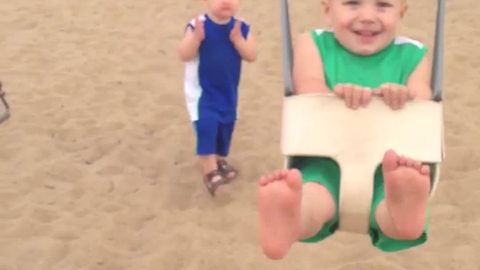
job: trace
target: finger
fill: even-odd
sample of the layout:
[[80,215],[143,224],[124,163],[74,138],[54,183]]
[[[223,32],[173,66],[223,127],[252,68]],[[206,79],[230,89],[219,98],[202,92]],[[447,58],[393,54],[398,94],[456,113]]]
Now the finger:
[[389,84],[388,93],[389,99],[389,103],[391,108],[397,108],[398,104],[398,91],[395,85],[391,84]]
[[353,88],[352,86],[352,107],[353,109],[357,109],[360,105],[362,96],[363,89],[362,88],[358,86],[354,86]]
[[416,97],[416,93],[413,89],[407,88],[408,92],[408,100],[414,100]]
[[336,86],[335,84],[334,91],[335,95],[341,98],[344,98],[344,91],[343,84],[337,84]]
[[364,108],[365,107],[370,103],[373,93],[371,89],[369,88],[364,88],[364,90],[362,92],[361,100],[361,104]]
[[397,85],[391,85],[390,91],[391,103],[390,101],[391,108],[396,110],[397,109],[400,107],[400,96],[401,92]]
[[399,109],[403,108],[405,104],[409,99],[409,91],[406,87],[402,87],[399,92]]
[[202,22],[198,16],[195,19],[193,27],[193,30],[197,36],[201,34],[203,28],[202,23]]
[[347,85],[344,85],[344,95],[345,103],[348,108],[352,108],[352,103],[353,89],[353,85],[349,84],[345,84]]
[[202,15],[200,15],[196,17],[196,25],[200,26],[198,27],[203,27],[204,21],[202,18]]
[[196,16],[195,19],[194,23],[195,29],[199,29],[201,25],[202,21],[201,21],[199,16]]
[[240,28],[241,22],[238,20],[236,20],[234,26],[230,32],[230,36],[238,35],[240,32]]
[[391,106],[392,98],[391,85],[389,84],[383,84],[381,90],[382,88],[382,95],[384,102],[387,106]]
[[394,93],[395,97],[393,107],[393,109],[398,110],[403,108],[408,98],[408,88],[403,85],[393,85]]

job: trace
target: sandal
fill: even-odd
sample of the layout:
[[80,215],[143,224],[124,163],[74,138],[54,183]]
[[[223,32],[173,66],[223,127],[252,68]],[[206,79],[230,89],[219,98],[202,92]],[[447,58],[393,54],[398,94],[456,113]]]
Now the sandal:
[[234,179],[238,176],[238,172],[233,166],[229,164],[226,160],[222,159],[223,160],[218,160],[217,163],[219,170],[226,179],[230,181]]
[[204,176],[204,183],[211,196],[214,197],[216,191],[218,187],[224,184],[228,183],[228,180],[224,177],[220,171],[221,170],[214,170]]

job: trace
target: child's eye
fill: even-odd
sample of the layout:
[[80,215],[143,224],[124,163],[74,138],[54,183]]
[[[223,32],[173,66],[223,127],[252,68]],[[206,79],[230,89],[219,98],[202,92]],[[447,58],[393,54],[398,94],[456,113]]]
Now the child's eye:
[[352,0],[348,1],[346,1],[345,0],[344,5],[356,6],[359,5],[359,1],[357,0]]
[[394,6],[389,2],[377,2],[377,7],[382,8],[388,8]]

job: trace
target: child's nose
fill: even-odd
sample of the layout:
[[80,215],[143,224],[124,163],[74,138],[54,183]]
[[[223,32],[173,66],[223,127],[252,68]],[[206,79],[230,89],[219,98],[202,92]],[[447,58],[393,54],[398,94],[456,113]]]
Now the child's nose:
[[375,21],[376,16],[376,12],[375,8],[370,7],[365,5],[365,6],[360,9],[359,12],[359,20],[362,22],[371,22]]

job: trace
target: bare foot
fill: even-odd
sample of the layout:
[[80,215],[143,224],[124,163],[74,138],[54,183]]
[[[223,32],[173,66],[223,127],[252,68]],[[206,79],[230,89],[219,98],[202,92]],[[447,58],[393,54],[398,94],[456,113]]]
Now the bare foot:
[[280,259],[284,257],[293,243],[297,241],[300,233],[302,185],[301,176],[299,170],[282,170],[260,178],[259,183],[258,196],[259,224],[261,243],[264,253],[271,259]]
[[414,240],[421,236],[424,229],[427,203],[429,195],[430,185],[430,171],[429,167],[411,159],[397,155],[394,151],[390,150],[385,153],[383,161],[383,169],[385,189],[385,199],[387,208],[399,235],[404,238]]

